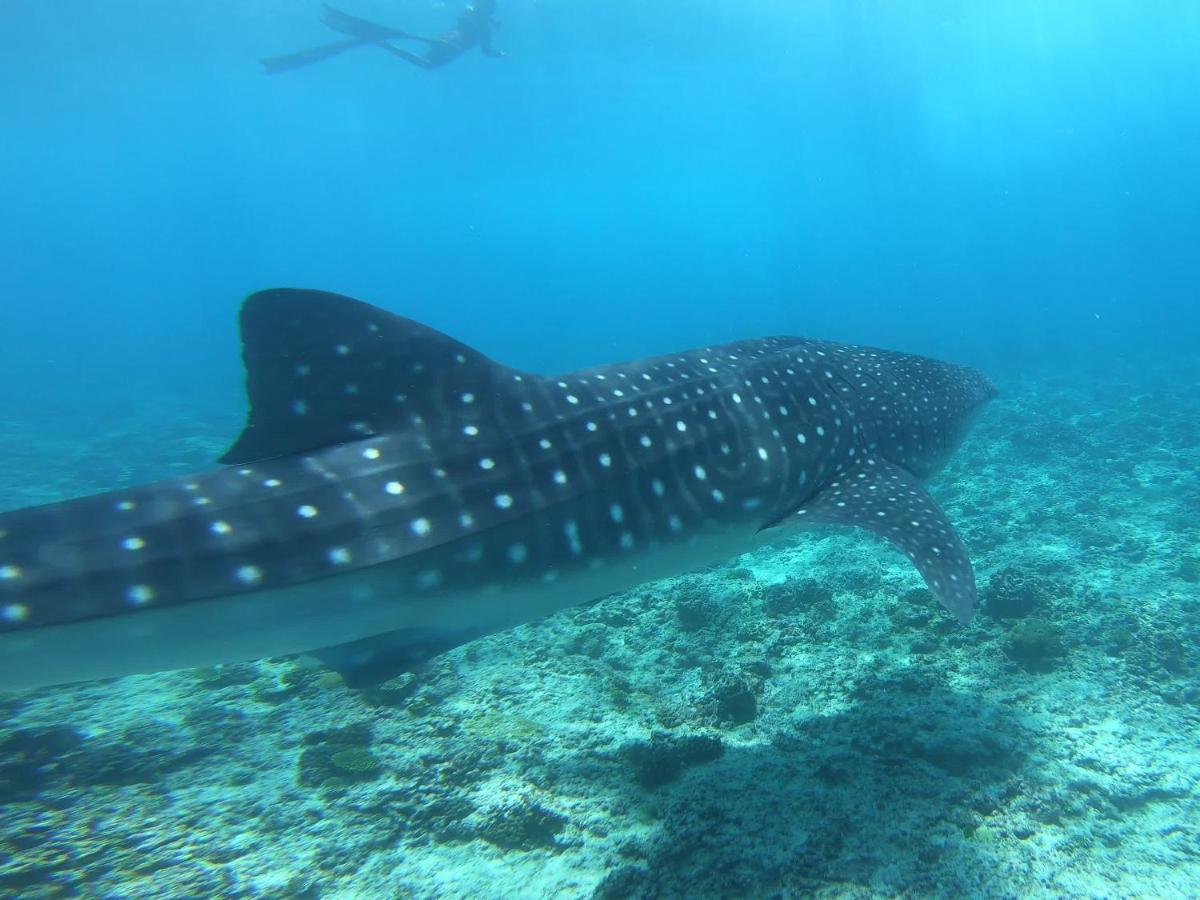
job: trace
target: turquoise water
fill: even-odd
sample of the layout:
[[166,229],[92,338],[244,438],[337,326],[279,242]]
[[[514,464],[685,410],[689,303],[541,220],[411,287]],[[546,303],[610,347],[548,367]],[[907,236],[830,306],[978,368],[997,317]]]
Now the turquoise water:
[[[959,528],[977,569],[985,611],[964,629],[938,611],[903,558],[864,535],[824,531],[460,647],[387,684],[353,690],[308,661],[274,660],[0,696],[0,895],[19,897],[583,897],[1192,896],[1199,894],[1200,528],[1197,523],[1200,176],[1200,7],[1182,2],[717,2],[500,0],[497,60],[473,50],[440,71],[423,71],[372,46],[269,77],[256,61],[333,40],[318,3],[7,0],[0,58],[0,279],[0,508],[13,509],[203,470],[230,444],[245,416],[235,314],[247,293],[282,284],[340,291],[430,324],[513,366],[550,372],[766,334],[800,334],[929,354],[987,370],[1002,392],[931,489]],[[457,6],[360,0],[346,11],[400,28],[437,33],[454,23]]]

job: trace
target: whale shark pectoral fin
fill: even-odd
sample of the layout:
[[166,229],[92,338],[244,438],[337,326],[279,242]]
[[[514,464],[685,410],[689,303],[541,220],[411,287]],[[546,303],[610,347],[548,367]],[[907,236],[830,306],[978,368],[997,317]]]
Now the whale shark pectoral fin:
[[884,538],[910,558],[939,602],[962,623],[970,622],[977,603],[977,590],[972,566],[964,545],[943,511],[910,472],[881,458],[867,457],[843,473],[819,494],[786,519],[786,524],[823,524],[846,525],[864,528]]

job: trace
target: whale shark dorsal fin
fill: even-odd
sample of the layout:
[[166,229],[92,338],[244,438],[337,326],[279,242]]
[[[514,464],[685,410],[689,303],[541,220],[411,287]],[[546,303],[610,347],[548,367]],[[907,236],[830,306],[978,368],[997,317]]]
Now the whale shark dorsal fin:
[[[315,290],[273,289],[250,295],[242,306],[240,321],[250,411],[245,429],[219,462],[235,465],[300,453],[385,432],[462,426],[456,418],[477,422],[497,413],[497,406],[517,392],[521,382],[540,379],[503,366],[449,336],[414,321],[348,297]],[[477,398],[480,403],[464,403],[464,398]]]
[[879,457],[868,456],[846,469],[824,489],[788,518],[787,524],[803,523],[845,525],[864,528],[886,539],[913,562],[937,600],[963,623],[970,621],[977,603],[977,591],[972,565],[960,538],[944,513],[914,475],[903,468]]

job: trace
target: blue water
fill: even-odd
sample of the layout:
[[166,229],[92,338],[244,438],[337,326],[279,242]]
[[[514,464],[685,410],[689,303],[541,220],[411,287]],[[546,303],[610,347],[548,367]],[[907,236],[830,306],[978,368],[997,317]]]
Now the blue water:
[[[882,346],[973,364],[993,375],[1006,397],[954,475],[969,494],[961,518],[981,571],[1016,565],[1069,582],[1074,611],[1053,607],[1104,665],[1120,657],[1102,649],[1124,622],[1166,621],[1144,643],[1158,704],[1200,706],[1161,657],[1162,634],[1190,649],[1200,629],[1146,613],[1147,604],[1186,610],[1200,577],[1200,541],[1195,532],[1194,350],[1200,340],[1200,4],[1186,0],[693,0],[499,0],[498,60],[472,51],[440,71],[424,72],[370,46],[294,72],[264,76],[257,61],[337,38],[320,23],[320,3],[291,0],[4,0],[0,20],[0,507],[26,505],[206,466],[235,433],[244,411],[236,313],[247,293],[274,286],[317,287],[354,296],[437,327],[514,367],[554,371],[779,332]],[[449,28],[458,7],[413,0],[340,0],[353,14],[426,33]],[[1118,896],[1138,880],[1091,881],[1091,870],[1055,890]],[[1013,895],[1035,883],[981,877],[954,890]],[[1100,594],[1115,610],[1094,638],[1076,619]],[[1175,831],[1155,821],[1138,835],[1195,835],[1195,806]],[[814,868],[832,883],[863,860],[851,851],[828,869]],[[902,874],[878,892],[934,892]],[[1096,835],[1096,858],[1116,849],[1122,836]],[[1079,697],[1119,692],[1083,679]],[[1147,890],[1195,893],[1196,879]],[[967,805],[949,789],[936,803]],[[1200,859],[1196,843],[1178,871]]]
[[[553,370],[756,334],[797,333],[901,347],[993,365],[1045,361],[1046,354],[1143,353],[1195,343],[1200,327],[1194,308],[1200,211],[1200,81],[1193,62],[1200,42],[1200,12],[1193,3],[1075,2],[839,2],[776,3],[512,2],[501,6],[500,61],[472,53],[442,71],[422,72],[369,48],[299,71],[264,78],[255,60],[329,40],[316,3],[11,0],[5,4],[0,103],[3,219],[0,223],[0,333],[10,337],[0,363],[3,389],[65,395],[102,384],[190,387],[224,384],[237,402],[235,308],[244,294],[271,285],[313,286],[349,293],[426,321],[517,365]],[[452,20],[454,8],[363,0],[353,12],[434,32]]]

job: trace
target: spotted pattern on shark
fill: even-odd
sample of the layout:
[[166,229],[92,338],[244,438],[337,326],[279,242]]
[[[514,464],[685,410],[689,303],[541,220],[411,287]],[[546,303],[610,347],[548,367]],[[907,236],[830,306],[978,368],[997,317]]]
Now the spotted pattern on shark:
[[995,393],[991,383],[976,370],[907,354],[794,337],[754,339],[548,377],[511,369],[424,325],[354,300],[321,292],[280,289],[254,295],[244,304],[241,321],[250,410],[246,428],[214,472],[0,515],[0,635],[191,604],[300,585],[405,560],[393,575],[396,594],[448,597],[467,591],[517,592],[726,532],[749,535],[778,526],[817,522],[858,526],[885,537],[913,561],[940,602],[964,621],[976,605],[974,579],[965,548],[919,480],[938,469],[960,440],[975,412]]

